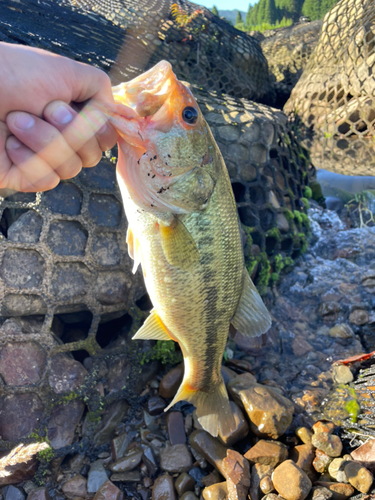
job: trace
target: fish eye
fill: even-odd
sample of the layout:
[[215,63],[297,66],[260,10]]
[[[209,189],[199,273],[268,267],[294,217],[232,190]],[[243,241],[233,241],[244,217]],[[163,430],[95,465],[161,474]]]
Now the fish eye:
[[196,109],[190,106],[189,106],[185,108],[184,109],[182,113],[182,117],[185,122],[189,124],[195,124],[198,118],[198,113]]

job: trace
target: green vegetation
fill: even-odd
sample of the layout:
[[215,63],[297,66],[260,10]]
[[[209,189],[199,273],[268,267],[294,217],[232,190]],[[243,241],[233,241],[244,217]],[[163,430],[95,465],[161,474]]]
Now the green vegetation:
[[311,21],[323,18],[326,13],[336,4],[337,0],[259,0],[256,4],[249,6],[245,21],[245,23],[241,17],[237,17],[235,28],[245,31],[250,31],[254,30],[261,31],[282,27],[289,26],[294,22],[298,21],[301,16],[307,16]]
[[173,341],[168,341],[158,340],[153,348],[148,353],[143,355],[142,359],[140,360],[140,364],[142,365],[147,362],[155,360],[159,360],[163,364],[169,364],[174,365],[180,363],[182,360],[182,356],[180,352],[175,352],[175,347],[176,343]]
[[304,194],[305,198],[310,199],[312,198],[312,191],[310,187],[306,186],[305,185]]
[[217,16],[221,16],[219,14],[219,12],[216,6],[214,4],[211,10],[212,13]]

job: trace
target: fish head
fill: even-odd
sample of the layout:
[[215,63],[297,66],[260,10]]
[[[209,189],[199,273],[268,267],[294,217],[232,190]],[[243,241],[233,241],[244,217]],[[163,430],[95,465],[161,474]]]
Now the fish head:
[[[208,156],[207,125],[190,89],[177,79],[168,61],[162,61],[143,74],[128,82],[112,87],[116,105],[111,121],[119,134],[119,159],[117,169],[119,180],[124,183],[131,198],[139,206],[149,211],[184,213],[189,212],[191,207],[201,204],[207,197],[207,192],[213,189],[213,181],[209,175],[198,172]],[[189,204],[185,189],[187,184],[192,187],[196,183],[196,189],[191,188],[195,193],[195,200]],[[184,185],[185,195],[177,187]],[[185,201],[178,200],[183,196]],[[197,189],[203,192],[197,194]]]

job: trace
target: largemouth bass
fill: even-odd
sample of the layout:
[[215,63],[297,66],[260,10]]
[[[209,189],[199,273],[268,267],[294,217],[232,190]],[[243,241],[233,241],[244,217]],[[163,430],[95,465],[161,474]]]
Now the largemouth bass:
[[230,323],[244,335],[257,336],[269,330],[271,319],[244,265],[239,223],[229,177],[223,159],[209,128],[190,90],[176,78],[169,63],[163,60],[150,70],[131,81],[112,88],[117,105],[111,121],[120,133],[117,176],[129,225],[127,239],[129,253],[134,261],[134,273],[141,262],[147,290],[154,308],[134,339],[174,340],[179,343],[184,357],[184,379],[176,395],[166,410],[182,399],[195,404],[198,421],[212,436],[217,436],[220,428],[227,430],[234,429],[235,425],[221,373],[221,363]]

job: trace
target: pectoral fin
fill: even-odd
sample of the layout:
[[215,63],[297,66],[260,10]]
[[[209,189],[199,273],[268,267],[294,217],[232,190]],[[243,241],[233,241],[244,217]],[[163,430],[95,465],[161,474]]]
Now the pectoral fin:
[[160,224],[161,245],[165,256],[170,265],[184,269],[188,269],[199,262],[199,253],[194,240],[185,226],[178,218],[175,218],[171,225]]
[[257,290],[250,277],[246,268],[244,268],[244,281],[242,294],[235,314],[231,322],[234,327],[242,334],[245,336],[252,337],[258,336],[266,332],[270,328],[272,321],[270,315],[263,302]]
[[127,234],[126,241],[128,245],[128,253],[129,255],[134,261],[133,269],[132,270],[133,274],[135,274],[139,265],[141,262],[141,250],[140,245],[138,240],[134,235],[129,225],[127,232]]
[[167,329],[157,313],[154,308],[142,326],[137,332],[131,340],[141,340],[139,339],[147,340],[173,340],[169,334]]

